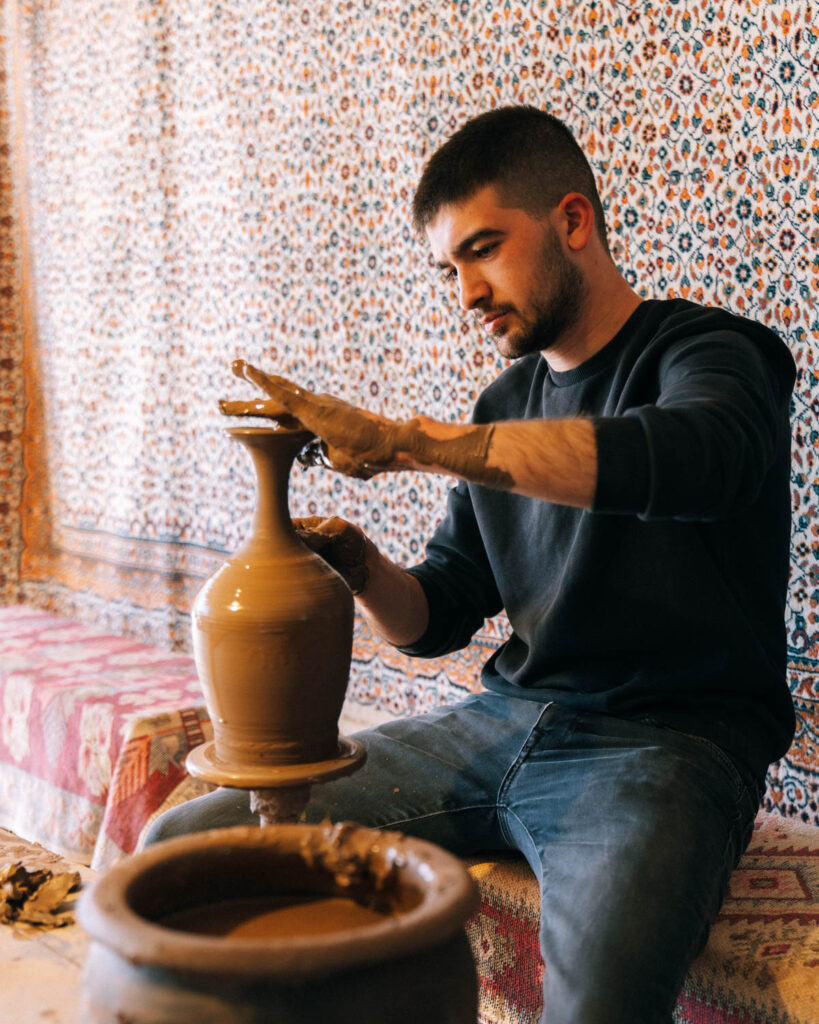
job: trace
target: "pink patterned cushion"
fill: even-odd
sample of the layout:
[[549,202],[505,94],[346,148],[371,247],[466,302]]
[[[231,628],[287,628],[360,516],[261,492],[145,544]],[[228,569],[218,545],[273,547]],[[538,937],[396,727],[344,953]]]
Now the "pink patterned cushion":
[[184,760],[188,750],[210,736],[210,726],[192,658],[160,650],[132,640],[108,635],[88,626],[23,605],[0,609],[0,824],[73,860],[98,865],[134,848],[140,827],[185,776]]

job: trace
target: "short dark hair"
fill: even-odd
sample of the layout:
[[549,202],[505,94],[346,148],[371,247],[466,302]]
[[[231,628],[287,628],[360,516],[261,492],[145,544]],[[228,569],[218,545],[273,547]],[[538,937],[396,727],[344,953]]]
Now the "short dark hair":
[[532,105],[497,107],[468,121],[435,152],[423,170],[413,201],[413,221],[417,230],[422,233],[444,205],[463,201],[485,186],[496,185],[507,200],[534,215],[543,216],[556,206],[568,192],[579,192],[589,200],[593,208],[597,233],[608,252],[604,213],[591,167],[569,128],[557,118]]

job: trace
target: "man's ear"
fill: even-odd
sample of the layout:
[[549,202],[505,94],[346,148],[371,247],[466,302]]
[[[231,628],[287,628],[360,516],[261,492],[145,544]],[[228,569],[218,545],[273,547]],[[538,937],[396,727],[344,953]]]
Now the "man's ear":
[[556,209],[558,214],[560,226],[569,249],[579,252],[585,248],[594,232],[594,213],[591,203],[586,196],[577,192],[570,192],[563,197]]

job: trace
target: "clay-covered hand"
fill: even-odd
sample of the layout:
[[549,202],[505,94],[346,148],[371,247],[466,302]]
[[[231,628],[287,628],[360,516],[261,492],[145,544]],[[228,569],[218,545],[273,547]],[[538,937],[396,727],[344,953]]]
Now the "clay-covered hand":
[[289,429],[305,429],[301,423],[287,411],[285,407],[271,399],[247,400],[219,400],[219,409],[223,414],[231,416],[261,417],[276,420],[280,425]]
[[368,538],[358,527],[338,517],[311,516],[293,519],[293,525],[300,539],[340,574],[350,588],[353,594],[360,594],[366,587],[368,580],[366,561]]
[[270,396],[267,401],[221,403],[222,411],[228,414],[268,416],[287,426],[301,426],[321,439],[323,453],[330,466],[350,476],[366,479],[386,469],[399,468],[394,462],[401,427],[400,423],[359,408],[331,395],[313,393],[281,377],[269,375],[242,360],[236,360],[233,365],[233,373],[257,385]]
[[514,484],[514,478],[502,467],[489,461],[489,451],[495,424],[456,424],[441,422],[424,415],[417,415],[408,420],[396,421],[358,408],[334,396],[313,393],[281,377],[270,375],[238,359],[232,366],[235,374],[254,383],[268,394],[269,400],[252,403],[222,402],[222,411],[231,414],[269,416],[288,426],[299,426],[314,434],[318,441],[304,449],[299,458],[304,464],[324,464],[354,477],[366,479],[386,470],[414,470],[449,473],[479,484],[508,489]]

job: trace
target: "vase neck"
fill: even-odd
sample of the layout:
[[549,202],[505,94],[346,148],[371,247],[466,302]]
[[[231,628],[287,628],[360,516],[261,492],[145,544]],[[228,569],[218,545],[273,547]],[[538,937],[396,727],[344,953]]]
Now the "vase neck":
[[289,477],[294,458],[312,436],[308,431],[276,430],[269,428],[228,428],[228,433],[245,446],[253,462],[256,478],[256,496],[251,535],[247,539],[241,550],[247,551],[260,547],[267,551],[276,550],[282,553],[289,549],[300,551],[303,547],[292,526],[288,500]]

